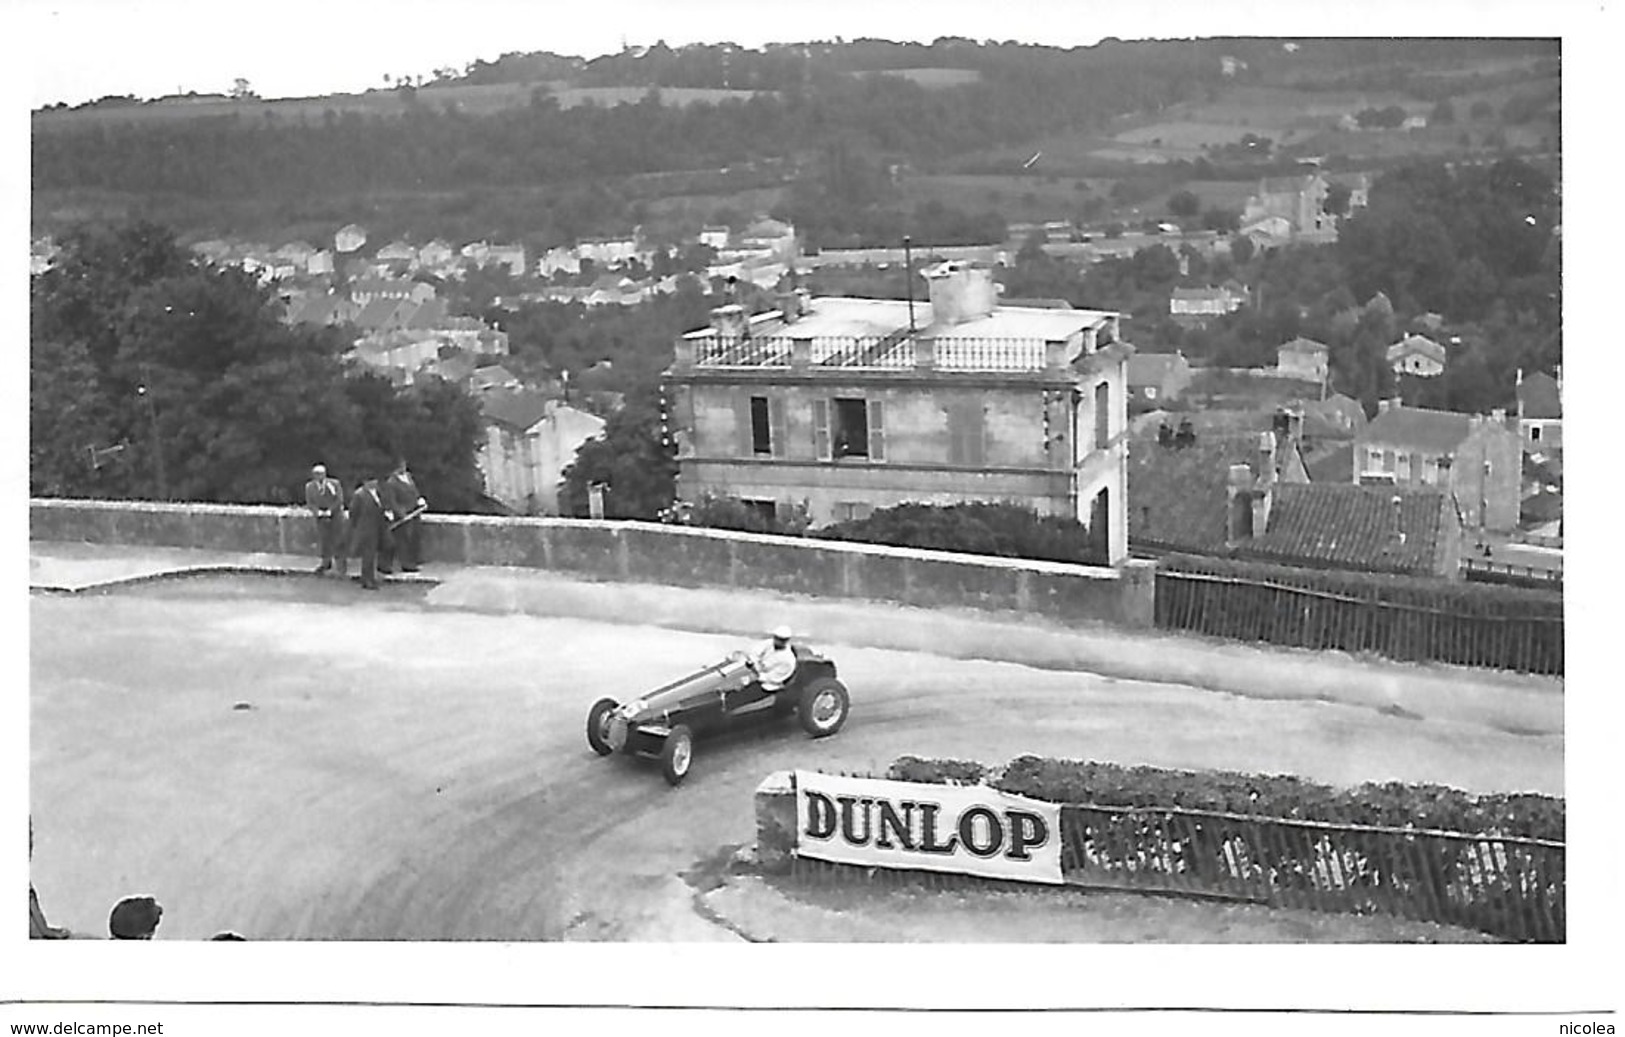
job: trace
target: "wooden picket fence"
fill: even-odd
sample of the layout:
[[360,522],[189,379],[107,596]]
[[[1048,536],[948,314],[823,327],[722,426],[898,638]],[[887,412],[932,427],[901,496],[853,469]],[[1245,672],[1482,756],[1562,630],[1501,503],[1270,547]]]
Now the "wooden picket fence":
[[1437,661],[1460,665],[1560,675],[1564,672],[1563,609],[1562,594],[1521,588],[1390,577],[1363,578],[1328,572],[1244,563],[1182,560],[1169,560],[1156,571],[1155,623],[1159,628],[1308,648],[1372,653],[1404,661]]
[[[1566,938],[1565,843],[1519,837],[1344,824],[1173,808],[1126,808],[1064,803],[1061,807],[1061,866],[1065,885],[1080,888],[1255,903],[1337,913],[1380,914],[1475,929],[1515,942],[1563,942]],[[799,856],[792,857],[791,879],[816,886],[863,882],[915,889],[1008,888],[1019,883],[971,876],[833,863]]]

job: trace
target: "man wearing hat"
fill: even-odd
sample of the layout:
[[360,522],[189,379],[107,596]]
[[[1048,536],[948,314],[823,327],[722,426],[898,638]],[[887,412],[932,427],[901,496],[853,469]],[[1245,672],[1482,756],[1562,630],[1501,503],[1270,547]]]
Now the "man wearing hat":
[[796,668],[797,660],[791,644],[792,630],[788,625],[780,625],[772,631],[770,639],[747,656],[747,662],[756,675],[755,685],[765,694],[773,694],[784,688],[790,681]]
[[381,547],[387,543],[389,533],[376,477],[365,479],[352,496],[349,507],[350,543],[348,552],[361,558],[360,582],[364,590],[378,590],[378,558]]
[[311,478],[305,485],[305,502],[316,522],[322,562],[315,571],[319,574],[332,569],[336,556],[338,564],[338,575],[343,576],[346,570],[346,557],[342,540],[344,517],[344,504],[341,484],[336,480],[328,477],[325,466],[318,463],[311,469]]
[[153,897],[148,896],[125,897],[114,906],[109,919],[109,929],[112,939],[151,940],[161,919],[162,908]]
[[418,572],[420,561],[420,542],[421,522],[417,516],[426,508],[426,502],[407,467],[407,462],[402,458],[381,489],[384,508],[393,527],[392,543],[385,547],[383,569],[388,573],[397,560],[402,573]]

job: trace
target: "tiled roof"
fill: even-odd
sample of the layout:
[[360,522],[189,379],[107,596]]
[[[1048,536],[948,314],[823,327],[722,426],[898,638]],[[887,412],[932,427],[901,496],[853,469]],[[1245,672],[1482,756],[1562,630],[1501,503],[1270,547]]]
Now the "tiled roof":
[[481,409],[488,420],[521,431],[528,430],[547,416],[549,399],[545,394],[530,390],[501,391],[493,390],[480,395]]
[[1542,371],[1524,378],[1517,390],[1521,417],[1531,419],[1557,419],[1562,417],[1561,401],[1556,380]]
[[1421,491],[1396,494],[1392,489],[1370,488],[1348,484],[1312,483],[1277,487],[1267,531],[1248,540],[1240,552],[1248,556],[1289,563],[1329,564],[1356,570],[1424,574],[1434,572],[1445,500],[1438,491]]
[[1400,446],[1434,455],[1451,454],[1472,431],[1473,419],[1470,414],[1395,406],[1380,413],[1369,422],[1360,438],[1362,442]]
[[403,300],[392,298],[377,298],[366,304],[354,320],[355,325],[363,328],[374,329],[382,327],[402,305],[411,305]]
[[1200,553],[1222,552],[1225,548],[1228,499],[1228,468],[1233,464],[1249,463],[1257,456],[1257,433],[1215,438],[1199,435],[1196,443],[1184,448],[1162,447],[1152,438],[1136,438],[1130,442],[1127,497],[1129,537],[1134,541]]
[[1354,462],[1354,448],[1351,443],[1339,447],[1307,465],[1310,478],[1313,483],[1332,483],[1353,484]]
[[1367,422],[1361,404],[1353,398],[1341,393],[1335,393],[1323,400],[1304,403],[1305,414],[1313,412],[1323,416],[1330,422],[1348,431],[1358,430]]
[[1447,360],[1445,348],[1424,335],[1410,335],[1387,349],[1387,359],[1391,361],[1398,357],[1413,353],[1417,353],[1428,357],[1441,364]]
[[418,330],[434,330],[446,324],[448,315],[446,301],[441,299],[429,299],[419,306],[404,323],[405,327]]

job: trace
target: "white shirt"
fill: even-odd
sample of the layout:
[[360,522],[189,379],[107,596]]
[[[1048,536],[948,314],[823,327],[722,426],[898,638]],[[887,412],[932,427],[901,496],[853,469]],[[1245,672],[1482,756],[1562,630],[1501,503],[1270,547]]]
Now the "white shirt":
[[771,691],[777,690],[785,686],[793,674],[797,664],[795,653],[788,643],[781,649],[770,639],[754,653],[752,657],[757,671],[758,681],[764,689]]

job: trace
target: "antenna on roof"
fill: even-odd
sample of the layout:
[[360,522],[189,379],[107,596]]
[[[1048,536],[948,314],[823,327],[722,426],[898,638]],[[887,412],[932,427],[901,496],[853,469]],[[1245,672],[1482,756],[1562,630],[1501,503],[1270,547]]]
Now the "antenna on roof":
[[912,275],[911,242],[910,236],[904,234],[903,243],[905,255],[905,282],[908,305],[909,327],[910,334],[913,335],[916,331]]

